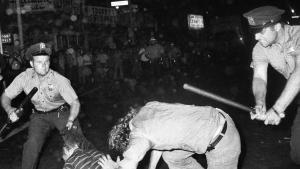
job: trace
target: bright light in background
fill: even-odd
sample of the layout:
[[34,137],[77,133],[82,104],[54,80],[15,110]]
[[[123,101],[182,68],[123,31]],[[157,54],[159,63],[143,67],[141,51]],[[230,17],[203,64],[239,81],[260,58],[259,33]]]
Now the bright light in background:
[[111,6],[124,6],[129,4],[127,0],[123,1],[113,1],[111,2]]
[[7,15],[12,15],[13,13],[13,9],[9,8],[6,10]]
[[77,20],[77,16],[75,15],[71,15],[70,20],[71,18],[71,21],[75,22]]
[[293,10],[292,8],[291,11],[294,15],[295,11],[294,8]]
[[292,16],[293,19],[297,19],[300,18],[300,16]]

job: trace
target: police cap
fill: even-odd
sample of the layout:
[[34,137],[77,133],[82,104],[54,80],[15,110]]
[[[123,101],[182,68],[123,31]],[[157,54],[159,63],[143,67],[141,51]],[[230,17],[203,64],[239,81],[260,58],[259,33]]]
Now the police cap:
[[30,46],[27,50],[25,54],[27,58],[30,58],[28,59],[32,60],[33,56],[44,55],[50,56],[52,52],[50,46],[48,44],[41,42]]
[[266,27],[274,24],[279,22],[281,19],[282,14],[285,12],[285,11],[274,6],[263,6],[254,9],[248,12],[243,14],[243,16],[247,19],[250,26],[250,28],[258,29]]

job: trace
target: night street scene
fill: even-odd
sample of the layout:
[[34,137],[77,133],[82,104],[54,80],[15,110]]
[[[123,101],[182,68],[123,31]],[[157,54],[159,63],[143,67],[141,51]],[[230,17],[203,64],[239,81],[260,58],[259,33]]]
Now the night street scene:
[[0,169],[136,169],[197,169],[300,169],[300,102],[298,94],[300,87],[300,18],[300,1],[292,0],[110,0],[0,0],[0,85],[1,95],[0,118]]

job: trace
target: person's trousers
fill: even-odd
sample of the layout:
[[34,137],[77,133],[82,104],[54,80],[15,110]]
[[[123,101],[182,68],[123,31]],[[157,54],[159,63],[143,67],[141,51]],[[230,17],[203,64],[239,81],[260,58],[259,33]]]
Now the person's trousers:
[[[291,159],[294,163],[299,165],[300,163],[300,104],[298,103],[298,105],[296,115],[294,120],[293,123],[291,130],[291,134],[290,149],[290,155]],[[298,95],[298,102],[300,97]]]
[[[65,128],[69,115],[69,109],[67,109],[67,110],[45,114],[41,114],[33,113],[30,118],[30,122],[28,130],[28,137],[23,147],[22,165],[22,169],[33,169],[37,168],[38,160],[39,155],[43,145],[48,135],[52,129],[57,128],[60,132],[60,133],[65,130]],[[74,121],[73,129],[78,131],[82,135],[82,131],[79,125],[78,119]]]
[[[220,141],[215,147],[215,149],[205,153],[207,160],[207,169],[237,169],[238,165],[239,156],[241,151],[240,137],[238,132],[233,121],[228,115],[224,113],[226,117],[227,122],[228,126],[227,125],[227,130],[224,136]],[[203,169],[203,167],[191,156],[195,153],[193,152],[181,150],[174,150],[172,151],[167,151],[163,152],[162,156],[164,160],[167,164],[170,169]]]

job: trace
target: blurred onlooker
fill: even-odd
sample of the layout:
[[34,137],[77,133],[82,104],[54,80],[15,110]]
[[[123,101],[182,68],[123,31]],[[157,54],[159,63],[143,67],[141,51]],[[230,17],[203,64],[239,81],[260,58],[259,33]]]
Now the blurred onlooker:
[[139,49],[137,47],[133,47],[131,50],[132,62],[132,68],[131,73],[133,77],[137,79],[141,76],[142,72],[142,69],[140,59],[140,55],[137,53]]
[[9,66],[7,78],[7,82],[9,85],[11,81],[21,72],[22,72],[22,61],[19,57],[15,57],[13,56],[8,59]]
[[124,75],[123,70],[123,61],[122,54],[120,50],[121,49],[116,49],[113,55],[113,66],[114,74],[113,78],[116,79],[123,79]]
[[161,74],[160,63],[161,59],[163,59],[164,51],[165,53],[163,46],[159,44],[155,38],[153,37],[152,36],[149,42],[149,46],[147,46],[145,50],[146,50],[146,57],[150,59],[151,67],[151,73],[156,77],[160,75]]
[[167,53],[170,66],[170,67],[177,63],[178,62],[181,56],[181,51],[177,46],[176,47],[174,43],[170,43],[170,47]]
[[91,75],[92,75],[92,53],[88,51],[83,55],[83,72],[84,80],[84,84],[89,83],[89,84],[93,83],[93,79]]
[[105,42],[105,45],[110,49],[116,49],[116,43],[114,39],[112,34],[110,34],[107,38]]
[[0,92],[3,92],[6,87],[6,82],[4,78],[2,69],[0,66]]
[[79,52],[77,56],[77,60],[78,72],[78,79],[79,85],[84,85],[84,81],[83,68],[83,52]]
[[92,70],[91,71],[92,61],[92,57],[90,52],[86,52],[82,50],[82,51],[79,52],[77,57],[78,71],[78,76],[79,84],[82,85],[87,85],[88,82],[90,85],[91,80]]
[[149,73],[150,69],[150,60],[146,55],[146,47],[147,47],[145,43],[140,46],[138,54],[140,57],[142,72],[142,76],[145,77],[147,77]]
[[65,75],[65,61],[66,63],[65,58],[65,53],[63,51],[59,51],[58,54],[58,72],[63,75]]
[[105,78],[106,76],[106,74],[108,70],[108,64],[109,56],[101,49],[97,52],[96,56],[95,61],[96,68],[94,74],[95,72],[94,79],[95,77],[95,82],[97,82],[97,83],[101,81],[101,79]]
[[66,74],[67,78],[73,82],[77,82],[77,63],[76,52],[73,48],[69,48],[68,50],[67,48],[66,55]]
[[4,57],[6,57],[4,55],[0,54],[0,67],[2,71],[6,69],[7,65],[6,61]]

